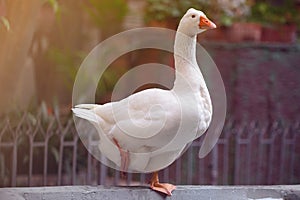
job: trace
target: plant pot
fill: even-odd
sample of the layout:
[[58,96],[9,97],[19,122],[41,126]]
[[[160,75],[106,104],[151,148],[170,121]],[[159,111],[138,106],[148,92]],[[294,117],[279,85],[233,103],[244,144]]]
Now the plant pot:
[[279,26],[271,27],[263,27],[262,32],[262,36],[261,41],[264,42],[273,42],[288,43],[292,43],[296,42],[297,36],[297,30],[296,25],[277,25]]

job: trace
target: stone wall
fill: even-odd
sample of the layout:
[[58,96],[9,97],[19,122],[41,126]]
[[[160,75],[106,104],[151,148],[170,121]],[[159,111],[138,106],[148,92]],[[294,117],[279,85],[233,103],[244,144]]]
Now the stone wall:
[[183,199],[196,200],[205,200],[209,199],[220,200],[228,199],[233,200],[282,200],[286,199],[295,200],[300,199],[300,190],[299,186],[178,186],[176,190],[173,193],[172,197],[164,197],[166,196],[150,190],[147,186],[133,187],[109,187],[105,188],[101,186],[96,187],[84,186],[66,186],[64,187],[52,187],[30,188],[8,188],[0,189],[0,200],[58,200],[56,199],[65,200],[78,200],[107,199],[114,200],[112,199],[135,200],[141,199],[146,200],[159,200],[166,199],[179,200]]
[[268,44],[250,44],[208,43],[203,45],[212,56],[218,67],[222,75],[226,89],[228,105],[228,116],[232,116],[236,119],[257,120],[266,120],[271,121],[275,119],[295,120],[300,118],[300,45]]

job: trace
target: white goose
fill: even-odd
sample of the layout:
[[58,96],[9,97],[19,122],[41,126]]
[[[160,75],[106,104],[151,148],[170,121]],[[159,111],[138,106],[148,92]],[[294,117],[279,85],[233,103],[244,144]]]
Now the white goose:
[[108,103],[103,105],[87,104],[81,104],[76,106],[72,110],[75,116],[88,120],[97,128],[99,134],[100,140],[98,147],[102,154],[116,165],[120,171],[145,172],[154,172],[149,186],[154,190],[170,195],[175,186],[167,183],[159,183],[158,175],[157,171],[166,167],[176,160],[182,153],[187,145],[195,139],[202,135],[208,129],[212,116],[212,106],[210,96],[203,77],[196,60],[196,39],[198,34],[208,29],[216,28],[215,24],[209,20],[203,12],[190,8],[180,21],[175,38],[174,53],[176,77],[172,90],[164,90],[155,88],[142,91],[134,94],[120,101]]

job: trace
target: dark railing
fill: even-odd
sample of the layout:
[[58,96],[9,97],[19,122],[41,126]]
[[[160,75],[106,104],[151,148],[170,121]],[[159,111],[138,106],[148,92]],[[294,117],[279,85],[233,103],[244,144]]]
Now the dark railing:
[[[149,179],[148,175],[142,174],[127,174],[124,179],[118,171],[107,167],[96,160],[87,152],[76,131],[72,117],[64,117],[43,111],[35,115],[26,113],[19,117],[8,117],[0,123],[0,187],[15,186],[73,185],[85,184],[92,185],[123,185],[146,184]],[[203,159],[198,159],[198,153],[203,137],[193,143],[184,155],[167,168],[161,171],[160,177],[165,182],[169,181],[175,184],[216,184],[220,185],[235,184],[291,184],[300,183],[300,129],[299,122],[288,123],[280,121],[275,121],[270,123],[246,122],[238,123],[231,120],[227,121],[220,139],[210,154]]]

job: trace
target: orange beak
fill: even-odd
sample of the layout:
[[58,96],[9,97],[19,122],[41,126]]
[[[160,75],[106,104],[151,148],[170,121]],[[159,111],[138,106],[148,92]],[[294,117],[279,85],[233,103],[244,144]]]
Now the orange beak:
[[200,20],[199,27],[201,29],[212,29],[216,28],[216,26],[213,22],[206,18],[202,16],[200,16]]

